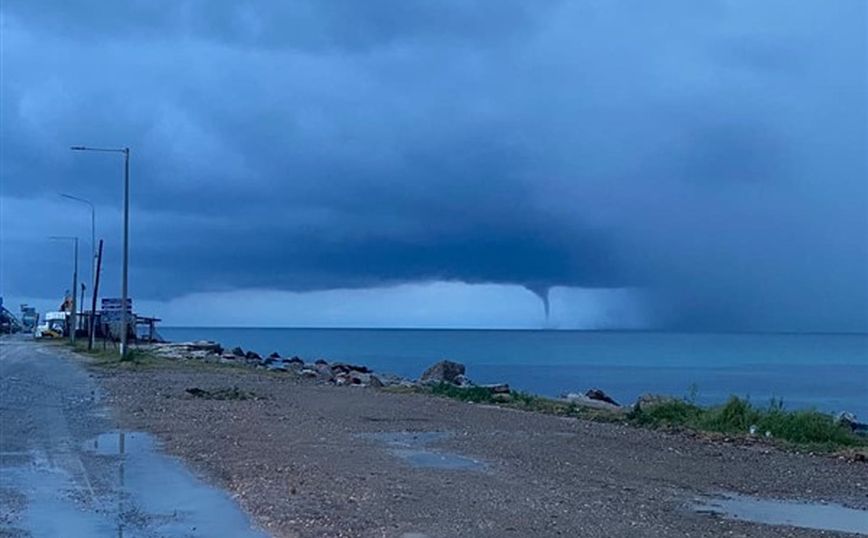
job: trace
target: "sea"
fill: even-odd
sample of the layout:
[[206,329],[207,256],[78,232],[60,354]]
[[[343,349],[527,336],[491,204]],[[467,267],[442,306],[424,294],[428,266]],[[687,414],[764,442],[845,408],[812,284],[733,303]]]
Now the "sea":
[[265,355],[276,351],[283,356],[298,356],[309,362],[319,358],[366,365],[380,372],[416,378],[431,364],[443,358],[466,364],[468,377],[476,383],[508,383],[512,388],[549,396],[600,388],[621,403],[631,404],[642,393],[657,393],[689,398],[701,404],[720,404],[733,394],[759,405],[769,404],[772,398],[782,400],[787,409],[816,409],[828,412],[850,411],[862,420],[868,419],[868,334],[717,334],[621,331],[347,329],[162,327],[159,334],[169,341],[214,340],[229,349],[236,346]]

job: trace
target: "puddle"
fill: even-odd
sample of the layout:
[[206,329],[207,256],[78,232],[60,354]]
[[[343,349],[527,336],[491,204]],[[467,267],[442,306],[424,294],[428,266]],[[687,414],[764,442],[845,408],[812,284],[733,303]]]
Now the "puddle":
[[388,446],[391,453],[413,467],[449,470],[483,471],[487,468],[484,462],[470,458],[451,452],[427,448],[429,444],[447,439],[450,435],[445,432],[383,432],[381,433],[368,433],[358,434],[359,437],[382,443]]
[[[77,536],[93,538],[219,538],[266,538],[263,534],[252,529],[248,519],[225,493],[206,484],[192,475],[180,461],[160,453],[153,438],[144,433],[108,433],[84,443],[83,449],[101,460],[84,467],[78,453],[71,451],[48,454],[37,451],[29,452],[26,462],[0,468],[4,487],[20,492],[24,502],[9,525],[0,524],[0,534],[18,527],[34,538],[62,536]],[[98,492],[93,489],[94,479],[105,485]]]
[[149,435],[137,432],[115,432],[111,433],[105,433],[84,444],[84,450],[101,455],[124,455],[128,456],[154,450],[155,446],[153,438]]
[[92,453],[117,459],[118,468],[116,497],[113,501],[116,507],[115,515],[122,530],[127,530],[123,537],[153,536],[178,537],[213,537],[264,538],[263,534],[252,530],[248,519],[225,493],[206,484],[189,473],[180,461],[160,453],[153,438],[149,434],[133,432],[105,433],[85,444],[84,448]]
[[697,512],[718,514],[726,518],[773,525],[784,525],[818,530],[837,531],[868,535],[868,511],[848,508],[840,505],[764,499],[736,494],[727,494],[719,497],[699,499],[690,507]]
[[[38,463],[2,469],[4,487],[13,487],[25,495],[27,499],[26,508],[22,511],[20,524],[22,528],[27,530],[27,535],[35,538],[57,536],[87,536],[98,537],[125,536],[119,532],[121,522],[105,517],[96,511],[88,509],[81,501],[81,497],[88,495],[76,485],[70,474],[59,468],[48,465],[46,458],[37,456]],[[1,531],[6,527],[0,527]]]

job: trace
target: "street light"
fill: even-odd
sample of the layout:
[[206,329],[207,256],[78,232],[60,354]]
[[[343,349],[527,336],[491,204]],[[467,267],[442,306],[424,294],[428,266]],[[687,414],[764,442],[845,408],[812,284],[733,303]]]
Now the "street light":
[[79,151],[87,151],[120,153],[124,154],[124,215],[123,240],[122,285],[121,324],[120,353],[122,359],[125,359],[127,354],[128,318],[127,306],[128,302],[128,270],[129,248],[129,170],[130,150],[128,147],[120,148],[101,148],[81,146],[71,146],[70,150]]
[[93,285],[95,283],[96,273],[96,254],[95,231],[95,207],[93,203],[86,199],[63,193],[59,193],[59,196],[86,204],[90,207],[91,215],[91,234],[92,238],[91,242],[92,248],[92,278],[91,280]]
[[78,237],[70,236],[51,236],[50,240],[72,240],[74,243],[74,266],[72,287],[71,289],[72,301],[70,317],[70,340],[71,344],[75,344],[76,331],[77,327],[76,321],[76,304],[77,288],[78,284],[77,280],[78,266]]
[[[59,193],[60,196],[65,198],[85,204],[89,206],[91,213],[91,240],[92,250],[91,279],[92,289],[96,291],[96,281],[97,259],[95,237],[95,207],[93,203],[86,199],[63,193]],[[95,312],[91,311],[89,326],[92,328],[89,332],[88,349],[92,349],[94,345],[94,338],[95,332],[93,328],[95,321]],[[84,284],[82,284],[82,298],[80,308],[83,312],[84,304]]]

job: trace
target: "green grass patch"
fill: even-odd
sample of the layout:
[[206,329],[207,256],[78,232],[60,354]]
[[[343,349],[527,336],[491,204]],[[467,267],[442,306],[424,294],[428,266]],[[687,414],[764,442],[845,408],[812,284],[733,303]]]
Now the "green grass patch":
[[603,409],[584,407],[563,400],[548,398],[521,391],[511,391],[507,394],[501,393],[493,393],[486,387],[460,387],[447,383],[440,383],[430,387],[430,393],[438,396],[475,403],[484,403],[522,410],[562,416],[568,416],[590,420],[610,422],[624,420],[624,414]]
[[868,441],[856,435],[847,427],[836,423],[831,415],[813,410],[785,410],[780,401],[774,401],[767,407],[756,406],[748,400],[733,396],[722,405],[703,407],[681,400],[674,400],[657,404],[645,410],[633,410],[628,416],[629,420],[637,425],[653,427],[682,427],[694,430],[745,436],[749,434],[751,427],[755,427],[756,435],[764,437],[768,431],[770,438],[798,445],[807,445],[817,449],[833,449],[868,445]]
[[626,413],[583,406],[558,399],[553,399],[518,391],[511,391],[508,395],[494,394],[485,387],[459,387],[446,383],[440,383],[429,388],[431,394],[463,401],[490,404],[536,412],[606,422],[627,422],[639,427],[687,429],[702,432],[712,432],[741,437],[748,437],[751,427],[755,427],[755,436],[765,438],[768,431],[770,442],[777,442],[817,451],[832,451],[847,448],[868,447],[868,440],[853,433],[847,426],[836,424],[832,415],[813,410],[786,410],[781,400],[774,400],[766,407],[756,406],[746,399],[733,396],[722,405],[706,407],[694,403],[695,395],[660,402],[641,410],[633,409]]
[[433,394],[459,400],[477,403],[494,403],[493,395],[489,390],[481,387],[460,387],[447,383],[440,383],[430,387]]
[[105,350],[99,341],[93,350],[87,350],[87,342],[76,342],[73,351],[92,360],[91,365],[111,369],[137,370],[160,369],[189,371],[194,370],[229,369],[249,372],[250,368],[243,364],[228,364],[213,362],[207,362],[199,360],[175,360],[162,357],[152,352],[146,347],[129,347],[125,360],[121,360],[117,347],[110,343]]

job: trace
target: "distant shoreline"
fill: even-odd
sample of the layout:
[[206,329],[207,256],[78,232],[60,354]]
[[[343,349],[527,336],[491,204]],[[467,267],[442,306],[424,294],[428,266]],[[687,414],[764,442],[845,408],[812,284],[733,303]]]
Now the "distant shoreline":
[[432,328],[424,327],[325,327],[319,326],[313,327],[283,326],[233,326],[163,325],[158,328],[175,329],[215,329],[238,330],[275,330],[298,331],[390,331],[399,332],[422,331],[451,332],[532,332],[565,333],[616,334],[656,334],[679,335],[743,335],[818,336],[863,336],[868,337],[868,332],[833,332],[761,331],[696,331],[652,329],[561,329],[541,328],[537,329],[523,328],[444,328],[436,327]]

